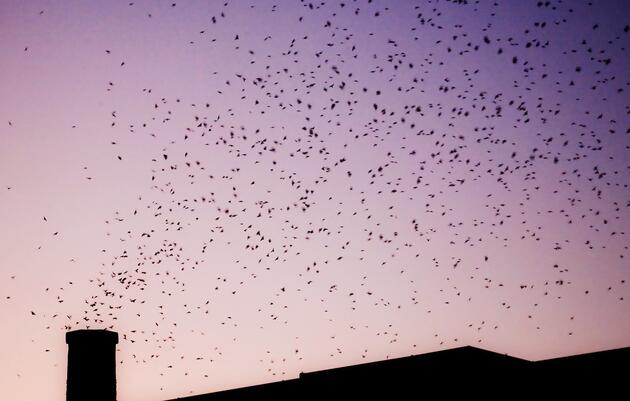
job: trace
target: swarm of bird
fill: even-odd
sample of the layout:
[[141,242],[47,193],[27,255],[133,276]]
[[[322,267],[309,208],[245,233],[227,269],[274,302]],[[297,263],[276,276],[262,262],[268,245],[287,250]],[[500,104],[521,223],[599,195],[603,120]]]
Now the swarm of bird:
[[[210,7],[172,2],[168,7],[130,2],[123,11],[154,24],[188,15],[191,7],[202,7],[204,26],[191,25],[174,40],[204,71],[205,80],[192,84],[200,90],[168,91],[169,85],[140,86],[132,72],[135,60],[113,45],[100,51],[102,62],[116,72],[102,75],[102,95],[115,105],[102,116],[111,138],[102,151],[114,164],[142,170],[145,180],[130,210],[114,210],[104,225],[105,237],[89,284],[89,295],[80,301],[65,302],[64,287],[45,289],[58,304],[59,313],[44,320],[52,329],[107,328],[117,330],[128,353],[123,363],[156,366],[161,375],[194,375],[196,380],[217,378],[213,365],[235,356],[239,346],[270,379],[294,376],[301,371],[455,346],[495,344],[495,335],[507,326],[543,336],[547,330],[580,341],[576,321],[589,318],[574,306],[598,302],[628,312],[628,257],[630,213],[630,114],[628,65],[629,25],[597,1],[429,1],[397,2],[371,0],[307,1],[288,2],[214,3]],[[87,186],[100,184],[87,165],[79,173]],[[178,353],[187,340],[199,344],[197,356]],[[588,257],[613,267],[574,267]],[[123,100],[131,96],[142,112],[131,114]],[[164,80],[185,81],[185,76],[164,76]],[[63,228],[54,228],[50,236],[63,236]],[[50,225],[55,216],[45,216],[41,223]],[[32,318],[42,318],[33,307]],[[20,123],[11,119],[9,130]]]

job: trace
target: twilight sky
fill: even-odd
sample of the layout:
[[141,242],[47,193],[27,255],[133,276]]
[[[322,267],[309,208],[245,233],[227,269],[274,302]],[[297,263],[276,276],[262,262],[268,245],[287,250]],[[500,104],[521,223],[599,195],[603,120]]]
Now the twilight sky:
[[2,323],[0,385],[7,400],[65,400],[66,330],[107,327],[118,331],[118,393],[122,401],[158,400],[292,378],[303,372],[470,345],[533,360],[630,345],[630,200],[629,3],[623,0],[423,1],[340,0],[334,1],[0,1],[0,319]]

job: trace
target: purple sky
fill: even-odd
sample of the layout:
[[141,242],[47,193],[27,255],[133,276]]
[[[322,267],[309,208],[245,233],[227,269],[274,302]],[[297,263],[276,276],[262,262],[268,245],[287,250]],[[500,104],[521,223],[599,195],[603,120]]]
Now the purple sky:
[[0,385],[7,400],[64,400],[67,350],[63,334],[70,329],[111,327],[119,332],[118,399],[131,401],[163,399],[297,377],[298,373],[467,345],[472,345],[529,359],[540,359],[630,345],[629,297],[630,157],[628,3],[620,1],[446,1],[142,1],[0,1],[0,282],[2,331]]

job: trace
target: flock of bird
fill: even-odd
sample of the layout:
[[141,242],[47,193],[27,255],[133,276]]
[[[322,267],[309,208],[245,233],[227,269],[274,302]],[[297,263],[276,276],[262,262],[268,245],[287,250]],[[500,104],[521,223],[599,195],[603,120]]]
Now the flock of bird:
[[[242,344],[260,336],[260,368],[274,378],[298,374],[286,362],[304,363],[326,354],[331,367],[346,349],[359,349],[358,360],[482,342],[513,321],[531,322],[532,332],[544,331],[546,322],[561,320],[565,336],[580,337],[570,322],[584,317],[566,305],[588,304],[592,298],[626,311],[630,208],[630,135],[627,67],[630,32],[626,22],[595,18],[606,2],[528,0],[521,3],[470,0],[401,2],[361,0],[248,3],[249,12],[270,32],[260,35],[237,15],[246,6],[226,1],[207,15],[207,27],[184,34],[180,45],[200,57],[218,48],[225,60],[236,60],[229,71],[208,67],[205,98],[163,92],[160,88],[135,88],[134,101],[143,109],[139,116],[127,112],[124,105],[108,112],[108,129],[114,134],[105,151],[114,163],[134,163],[147,177],[132,210],[114,210],[106,223],[107,245],[97,256],[104,263],[96,268],[80,313],[65,311],[64,292],[46,289],[59,304],[59,314],[45,319],[48,326],[62,330],[103,327],[117,330],[133,364],[158,364],[164,376],[174,369],[185,373],[224,358],[230,345],[215,343],[218,331]],[[573,269],[582,258],[603,254],[622,272],[596,281],[597,269]],[[113,47],[102,50],[103,63],[114,63],[119,77],[132,63]],[[166,9],[141,11],[153,24],[162,14],[193,5],[173,3]],[[183,339],[194,337],[199,344],[199,355],[178,355]],[[102,95],[114,97],[122,84],[105,75]],[[441,331],[430,325],[445,317],[459,323]],[[280,344],[261,339],[290,332]],[[315,332],[320,349],[303,345]],[[146,140],[144,152],[130,152],[128,148]],[[85,166],[86,185],[99,185]],[[145,6],[129,2],[129,13]],[[180,359],[159,358],[170,351]],[[217,376],[201,367],[205,378]]]

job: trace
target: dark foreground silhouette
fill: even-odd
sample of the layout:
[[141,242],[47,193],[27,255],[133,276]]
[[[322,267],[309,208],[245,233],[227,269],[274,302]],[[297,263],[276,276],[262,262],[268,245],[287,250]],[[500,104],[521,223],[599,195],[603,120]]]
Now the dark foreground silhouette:
[[[564,399],[571,397],[602,399],[625,399],[630,391],[630,347],[534,362],[468,346],[419,355],[302,374],[295,379],[176,399],[182,401],[254,400],[300,400],[309,399],[330,400],[381,399],[386,400],[471,398],[476,399],[509,399],[531,397],[546,399],[552,396]],[[115,401],[115,355],[116,333],[94,330],[81,330],[67,333],[69,348],[68,381],[68,401],[82,400]]]
[[551,396],[566,399],[573,397],[600,399],[615,399],[615,395],[623,393],[625,398],[630,391],[630,347],[621,349],[536,362],[532,362],[472,347],[463,347],[454,349],[395,359],[309,373],[302,373],[297,379],[177,399],[181,401],[257,400],[294,400],[307,399],[330,400],[362,400],[471,399],[499,399],[504,400],[524,398],[547,399]]
[[116,401],[116,368],[115,355],[118,333],[102,330],[78,330],[66,333],[66,341],[68,348],[67,388],[66,397],[67,401]]

